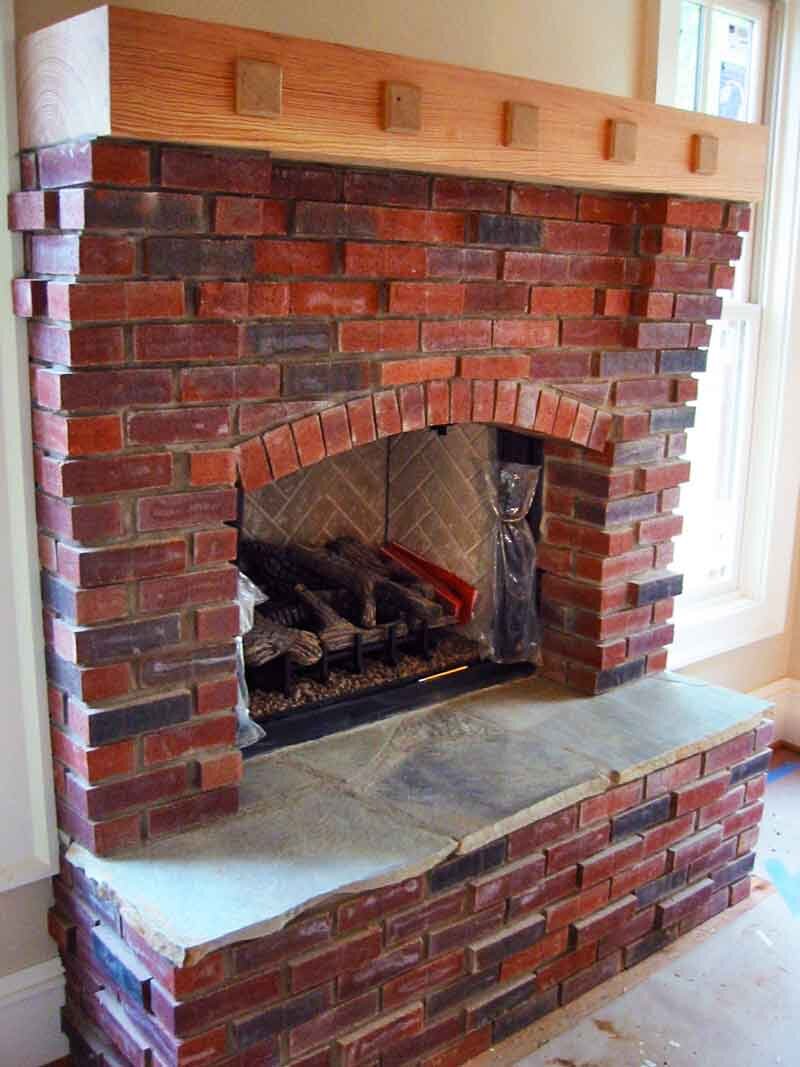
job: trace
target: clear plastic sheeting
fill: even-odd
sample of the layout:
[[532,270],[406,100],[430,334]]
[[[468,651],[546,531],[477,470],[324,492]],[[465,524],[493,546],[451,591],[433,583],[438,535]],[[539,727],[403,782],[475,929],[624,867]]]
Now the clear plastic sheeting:
[[254,744],[265,737],[265,731],[251,719],[249,710],[250,698],[245,676],[243,636],[252,629],[254,622],[255,605],[266,601],[268,597],[245,575],[239,570],[238,577],[238,598],[240,620],[239,635],[236,640],[236,659],[238,686],[238,696],[236,709],[237,719],[237,744],[240,749]]
[[538,658],[539,627],[535,599],[536,546],[533,532],[527,518],[531,508],[541,472],[540,467],[508,462],[494,462],[487,466],[485,474],[490,500],[497,518],[492,573],[493,612],[481,637],[482,651],[485,657],[499,663],[536,662]]

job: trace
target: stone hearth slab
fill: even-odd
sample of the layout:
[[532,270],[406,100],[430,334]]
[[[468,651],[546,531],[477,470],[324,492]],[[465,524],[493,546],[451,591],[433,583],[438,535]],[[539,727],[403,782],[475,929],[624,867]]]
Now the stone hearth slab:
[[670,673],[649,678],[601,697],[582,698],[552,683],[529,678],[247,762],[241,812],[237,816],[115,858],[99,858],[73,843],[67,857],[97,883],[99,895],[114,901],[129,923],[158,951],[180,966],[194,961],[216,948],[277,930],[301,912],[331,899],[386,885],[428,870],[451,853],[466,852],[581,799],[714,746],[758,723],[768,703]]

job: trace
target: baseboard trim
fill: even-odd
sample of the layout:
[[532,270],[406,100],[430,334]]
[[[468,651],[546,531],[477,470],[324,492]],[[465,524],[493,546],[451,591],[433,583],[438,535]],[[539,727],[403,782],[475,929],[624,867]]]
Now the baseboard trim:
[[791,748],[800,748],[800,678],[785,677],[755,691],[752,695],[771,701],[774,706],[770,714],[774,718],[776,725],[776,744]]
[[67,1043],[60,1030],[60,1009],[64,1002],[64,975],[60,960],[56,958],[0,978],[0,1063],[23,1067],[41,1067],[65,1056],[68,1051]]

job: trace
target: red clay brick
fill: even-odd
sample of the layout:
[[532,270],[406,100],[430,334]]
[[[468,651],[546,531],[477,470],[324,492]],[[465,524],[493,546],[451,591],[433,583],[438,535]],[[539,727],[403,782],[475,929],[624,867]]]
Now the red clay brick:
[[421,346],[424,351],[445,351],[461,349],[482,349],[491,347],[492,325],[491,320],[475,319],[452,320],[425,322],[421,323]]
[[503,348],[538,348],[552,346],[558,344],[558,324],[554,322],[516,319],[505,319],[494,322],[493,343],[494,347]]
[[339,345],[342,352],[366,352],[407,351],[417,350],[420,325],[416,320],[384,320],[386,321],[363,322],[351,321],[339,323]]

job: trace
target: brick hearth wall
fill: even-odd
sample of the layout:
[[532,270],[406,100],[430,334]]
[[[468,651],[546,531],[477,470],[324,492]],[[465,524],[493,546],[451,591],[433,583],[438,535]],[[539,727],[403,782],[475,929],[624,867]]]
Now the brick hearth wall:
[[378,437],[448,422],[485,422],[540,434],[545,438],[545,506],[541,546],[545,672],[586,692],[598,691],[664,668],[679,577],[666,570],[682,519],[673,513],[689,466],[682,458],[710,327],[721,306],[715,290],[729,287],[750,213],[745,206],[658,196],[620,196],[497,182],[271,162],[269,155],[102,141],[43,149],[23,158],[23,191],[10,197],[10,226],[25,233],[26,276],[15,282],[15,310],[29,319],[37,493],[57,789],[61,828],[97,852],[108,852],[236,810],[241,761],[234,747],[235,529],[237,479],[248,489]]
[[725,743],[530,824],[470,854],[446,860],[426,874],[301,916],[279,933],[234,945],[178,968],[156,953],[78,869],[65,864],[57,885],[50,927],[59,944],[67,975],[67,1007],[63,1019],[77,1067],[273,1067],[290,1064],[294,1067],[455,1067],[664,947],[682,934],[748,896],[769,759],[772,724],[766,722]]

